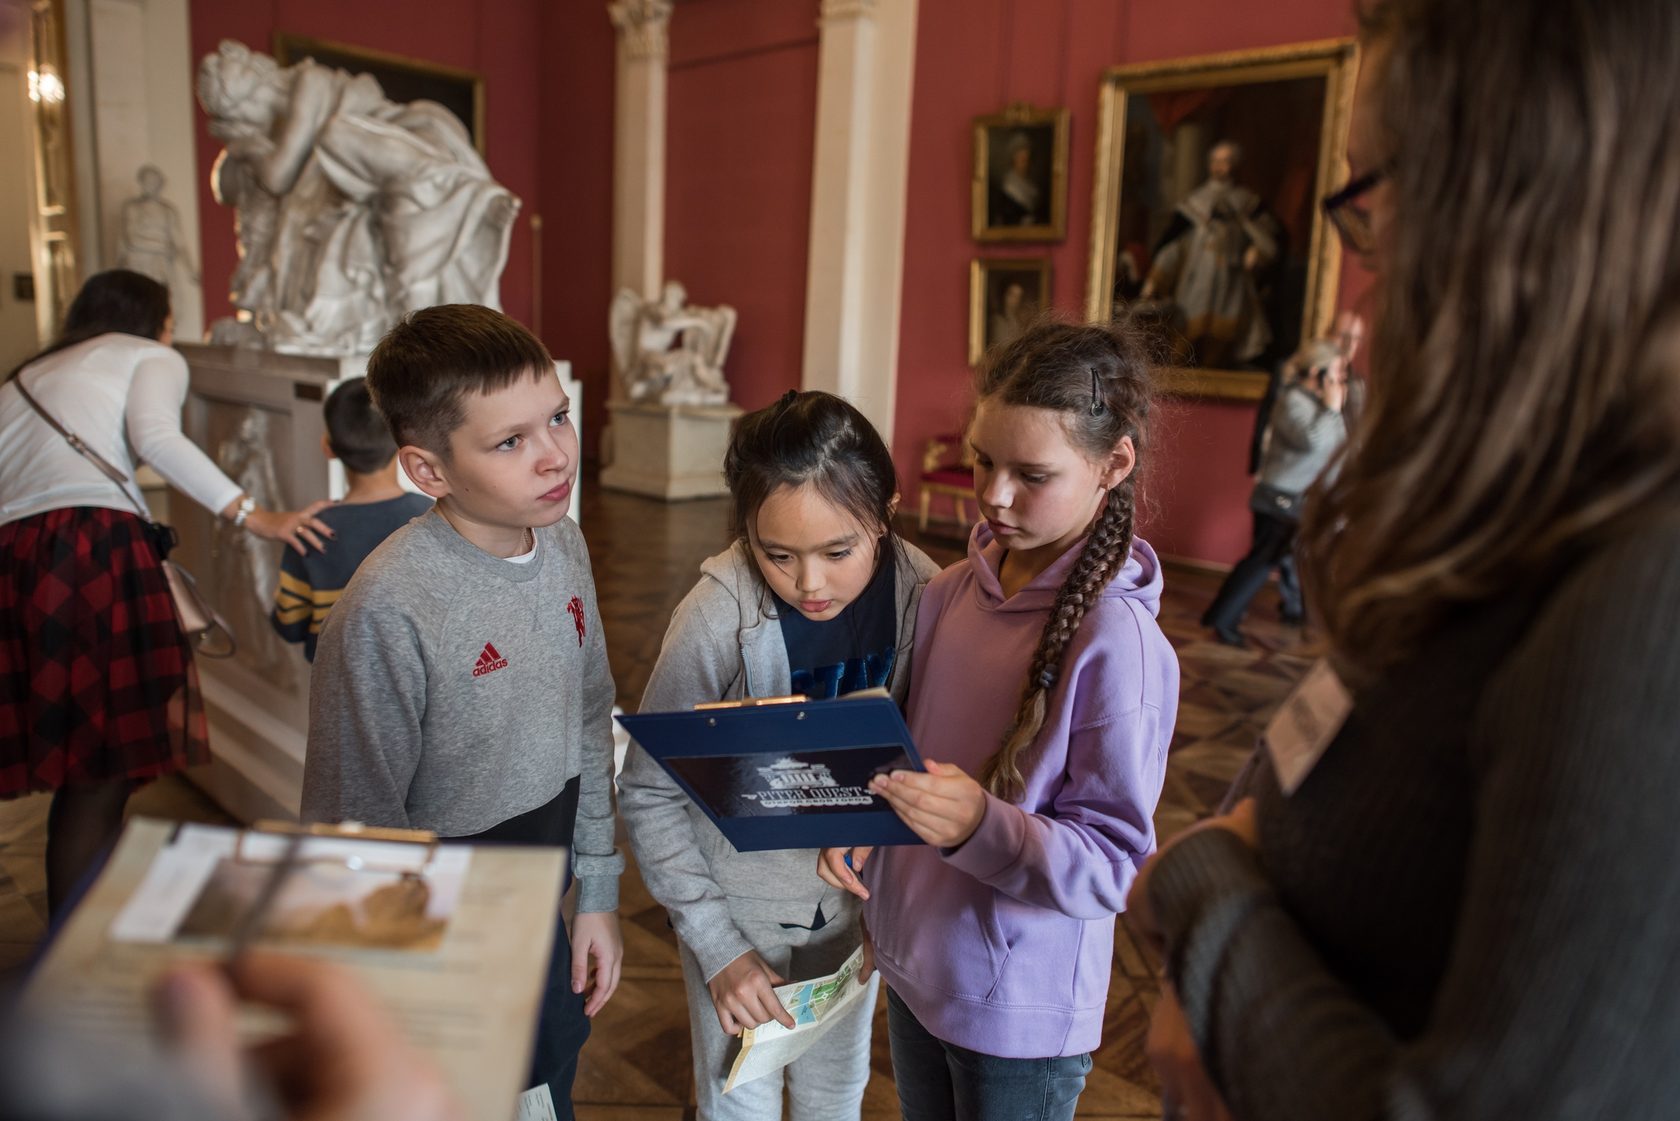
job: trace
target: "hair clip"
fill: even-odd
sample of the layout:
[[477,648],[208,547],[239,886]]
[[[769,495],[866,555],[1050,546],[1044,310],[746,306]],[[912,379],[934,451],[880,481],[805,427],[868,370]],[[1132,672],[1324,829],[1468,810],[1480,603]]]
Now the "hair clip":
[[779,402],[779,407],[786,408],[796,401],[800,394],[800,391],[796,389],[789,389],[782,397]]
[[1040,689],[1048,691],[1054,686],[1057,674],[1055,667],[1047,667],[1039,673],[1036,679],[1036,683]]
[[1094,417],[1103,415],[1106,411],[1106,404],[1102,396],[1099,375],[1093,366],[1089,368],[1092,384],[1092,398],[1089,408],[1090,415]]

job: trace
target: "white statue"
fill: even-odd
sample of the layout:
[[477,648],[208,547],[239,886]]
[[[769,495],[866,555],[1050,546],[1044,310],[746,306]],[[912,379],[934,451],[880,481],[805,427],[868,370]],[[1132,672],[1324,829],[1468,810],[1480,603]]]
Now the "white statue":
[[665,284],[661,300],[645,300],[629,287],[619,290],[609,309],[609,330],[614,358],[631,400],[666,405],[714,405],[727,403],[729,392],[722,367],[730,346],[737,317],[736,309],[726,305],[710,308],[687,306],[685,288],[675,280]]
[[173,289],[178,305],[184,298],[174,282],[179,268],[193,285],[199,283],[199,274],[191,254],[176,207],[161,197],[166,178],[157,167],[146,163],[137,172],[140,194],[125,201],[122,207],[117,266],[143,274]]
[[235,208],[241,261],[229,286],[238,321],[221,320],[212,330],[213,341],[258,345],[298,353],[341,355],[367,352],[403,313],[441,303],[474,303],[499,308],[498,285],[520,201],[491,178],[466,129],[452,113],[434,102],[392,103],[374,79],[304,61],[286,68],[236,42],[226,41],[199,66],[198,94],[215,136],[226,144],[211,173],[218,200]]

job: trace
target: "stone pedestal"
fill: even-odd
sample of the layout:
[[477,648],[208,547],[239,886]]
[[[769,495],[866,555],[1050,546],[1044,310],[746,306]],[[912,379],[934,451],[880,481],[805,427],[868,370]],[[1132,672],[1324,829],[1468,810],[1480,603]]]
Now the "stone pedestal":
[[[181,539],[173,557],[193,573],[202,592],[230,623],[239,647],[230,659],[197,658],[214,762],[190,776],[230,813],[243,820],[297,817],[308,724],[309,668],[300,647],[281,642],[268,621],[283,546],[238,531],[178,492],[169,492],[170,519]],[[180,346],[191,373],[183,414],[183,431],[264,508],[287,510],[333,494],[321,442],[324,431],[322,402],[343,373],[338,359],[188,344]]]
[[612,464],[601,471],[600,482],[603,487],[671,501],[727,495],[721,470],[733,423],[744,411],[735,405],[674,407],[609,401],[608,406],[615,455]]

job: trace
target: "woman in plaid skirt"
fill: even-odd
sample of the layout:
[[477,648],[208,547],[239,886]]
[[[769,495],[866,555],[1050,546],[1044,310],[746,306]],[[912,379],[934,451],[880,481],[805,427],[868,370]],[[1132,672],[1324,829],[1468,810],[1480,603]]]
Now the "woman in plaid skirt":
[[[136,464],[145,461],[178,490],[258,537],[318,549],[331,531],[313,515],[325,502],[294,512],[264,511],[181,432],[181,412],[188,386],[187,364],[173,349],[169,295],[164,285],[132,271],[113,270],[90,277],[72,304],[59,342],[8,375],[0,389],[0,567],[8,576],[0,585],[0,798],[52,791],[47,857],[49,902],[54,912],[119,830],[128,794],[141,782],[208,760],[206,730],[190,648],[178,622],[134,476]],[[121,486],[68,442],[52,422],[74,435],[128,479]]]

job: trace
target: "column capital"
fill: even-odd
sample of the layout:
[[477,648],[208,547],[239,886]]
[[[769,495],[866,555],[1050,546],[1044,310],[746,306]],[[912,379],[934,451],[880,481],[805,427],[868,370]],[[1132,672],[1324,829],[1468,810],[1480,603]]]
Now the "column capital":
[[665,60],[668,56],[668,28],[674,0],[615,0],[607,5],[609,16],[629,57],[640,60]]
[[873,19],[879,0],[821,0],[819,22],[822,25],[861,19]]

